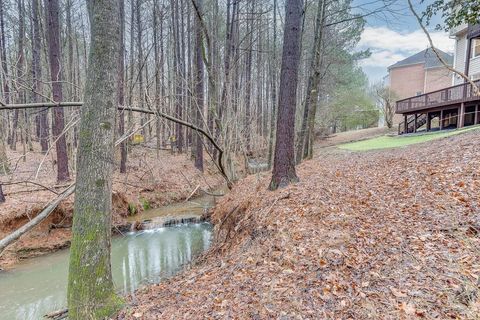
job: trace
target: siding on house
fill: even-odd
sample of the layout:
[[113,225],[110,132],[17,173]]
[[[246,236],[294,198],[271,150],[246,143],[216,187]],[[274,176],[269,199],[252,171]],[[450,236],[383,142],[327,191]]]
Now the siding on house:
[[[463,36],[457,37],[456,41],[455,52],[455,61],[454,68],[459,71],[464,72],[465,70],[466,51],[467,47],[466,33],[464,33]],[[456,74],[455,73],[453,84],[455,85],[460,84],[464,82],[463,78]]]
[[472,58],[470,61],[470,69],[469,74],[472,76],[476,76],[475,79],[480,79],[480,56],[478,57]]

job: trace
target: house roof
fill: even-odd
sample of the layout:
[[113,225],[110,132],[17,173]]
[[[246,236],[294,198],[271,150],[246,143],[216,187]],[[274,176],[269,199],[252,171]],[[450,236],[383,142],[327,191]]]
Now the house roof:
[[[430,68],[441,67],[442,64],[436,55],[431,48],[422,51],[409,57],[394,64],[388,67],[388,70],[395,68],[411,65],[418,64],[424,64],[424,68]],[[450,65],[454,64],[453,63],[453,56],[438,49],[436,49],[444,60]]]

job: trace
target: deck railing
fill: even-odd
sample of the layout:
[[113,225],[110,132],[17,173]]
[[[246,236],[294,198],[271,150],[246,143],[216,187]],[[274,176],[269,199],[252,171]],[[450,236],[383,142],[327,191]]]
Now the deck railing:
[[[464,83],[459,85],[458,85],[435,91],[417,96],[397,101],[396,106],[396,113],[403,114],[447,105],[476,100],[480,100],[480,96],[474,95],[471,83]],[[476,80],[475,84],[480,87],[480,80]]]

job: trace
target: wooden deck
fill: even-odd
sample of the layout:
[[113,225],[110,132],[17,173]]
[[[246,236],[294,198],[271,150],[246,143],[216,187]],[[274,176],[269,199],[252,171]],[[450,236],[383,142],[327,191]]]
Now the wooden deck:
[[[399,124],[398,131],[399,134],[410,133],[416,132],[424,126],[423,130],[429,131],[434,129],[459,128],[466,126],[480,124],[480,95],[476,95],[472,89],[472,84],[468,83],[464,83],[459,85],[401,100],[396,102],[396,113],[404,115],[404,122]],[[433,129],[432,124],[433,119],[437,119],[438,126]],[[473,82],[480,87],[480,80]]]
[[[451,106],[467,102],[480,101],[480,96],[476,96],[473,92],[471,83],[462,84],[450,87],[444,89],[397,101],[396,106],[396,114],[413,114],[441,107]],[[474,82],[480,87],[480,79]]]

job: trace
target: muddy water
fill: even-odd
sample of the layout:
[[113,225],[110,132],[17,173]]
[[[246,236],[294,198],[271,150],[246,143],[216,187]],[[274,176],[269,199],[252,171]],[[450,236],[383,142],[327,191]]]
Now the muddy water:
[[[212,204],[212,197],[205,197],[189,202],[149,211],[137,217],[137,221],[150,221],[148,230],[127,234],[121,237],[114,238],[112,242],[112,269],[115,285],[118,291],[123,294],[131,294],[141,285],[148,283],[154,283],[177,272],[183,264],[188,263],[194,257],[209,247],[211,236],[211,225],[207,223],[199,223],[179,225],[170,227],[158,227],[155,221],[165,222],[168,218],[197,217]],[[68,249],[50,255],[28,260],[18,265],[14,270],[6,272],[0,272],[0,319],[10,320],[17,319],[41,319],[45,313],[64,308],[66,304],[66,289],[68,273]]]

